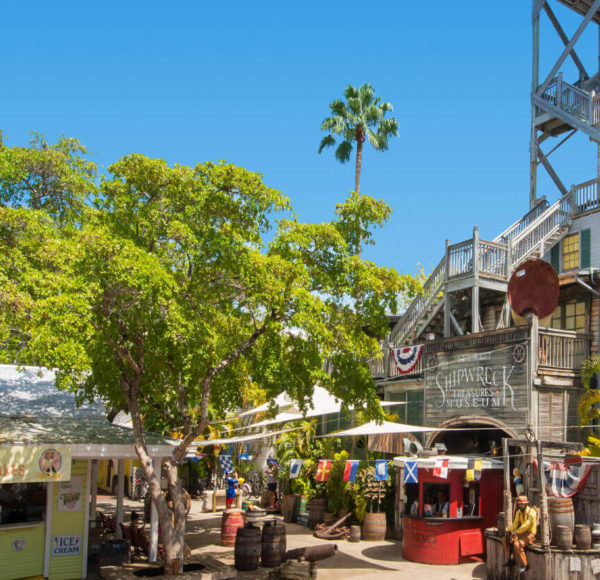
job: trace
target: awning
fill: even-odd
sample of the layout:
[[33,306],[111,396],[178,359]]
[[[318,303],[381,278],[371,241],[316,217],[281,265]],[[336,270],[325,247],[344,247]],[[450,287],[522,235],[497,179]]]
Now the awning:
[[236,437],[215,439],[210,439],[197,441],[193,442],[199,447],[214,445],[224,445],[236,443],[241,443],[252,440],[267,438],[287,432],[298,430],[300,428],[292,428],[276,431],[264,432],[256,434],[250,434]]
[[371,435],[408,433],[425,432],[439,431],[439,428],[427,427],[403,424],[385,421],[379,423],[372,421],[361,426],[346,430],[324,435],[321,437],[345,437]]

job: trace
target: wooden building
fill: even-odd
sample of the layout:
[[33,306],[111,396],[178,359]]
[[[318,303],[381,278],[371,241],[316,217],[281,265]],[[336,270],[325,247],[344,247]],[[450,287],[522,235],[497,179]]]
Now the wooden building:
[[[589,137],[592,145],[590,158],[596,159],[600,142],[600,72],[588,73],[574,48],[584,29],[600,23],[600,0],[566,0],[559,2],[583,17],[576,34],[568,40],[552,8],[557,2],[533,0],[533,36],[530,210],[491,240],[481,239],[477,227],[469,238],[458,243],[447,242],[440,261],[425,283],[423,295],[416,298],[395,323],[378,354],[370,361],[372,373],[383,398],[404,403],[398,410],[404,422],[446,428],[455,427],[457,431],[433,433],[424,443],[444,442],[450,453],[486,453],[504,437],[523,437],[528,429],[539,439],[567,440],[578,437],[576,408],[581,392],[580,364],[592,353],[598,352],[600,312],[600,177],[581,176],[586,180],[567,189],[549,159],[550,154],[567,143],[566,137],[578,131]],[[506,292],[511,274],[528,259],[543,259],[553,264],[560,277],[559,304],[547,326],[514,326]],[[566,47],[544,78],[540,74],[540,20],[545,14]],[[423,344],[421,355],[415,367],[403,375],[394,361],[395,349]],[[545,197],[537,196],[537,166],[544,167],[558,191]],[[579,78],[567,84],[562,72],[568,57],[573,61]],[[545,147],[554,139],[559,141],[549,152]],[[593,65],[598,66],[598,55],[594,55]]]

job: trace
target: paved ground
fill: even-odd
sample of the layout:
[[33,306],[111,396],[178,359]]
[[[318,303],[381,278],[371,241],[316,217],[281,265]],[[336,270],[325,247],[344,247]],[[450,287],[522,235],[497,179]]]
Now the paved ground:
[[[339,550],[336,555],[319,563],[318,570],[318,577],[327,580],[361,578],[367,579],[374,578],[381,579],[416,580],[433,578],[443,580],[486,579],[485,563],[474,563],[451,566],[433,566],[413,563],[402,559],[400,542],[393,541],[352,543],[347,541],[336,541]],[[220,535],[221,513],[201,513],[201,502],[194,500],[187,524],[186,541],[194,553],[209,553],[228,564],[234,564],[234,549],[220,546]],[[291,523],[286,523],[287,549],[320,544],[328,542],[315,538],[308,528]],[[109,512],[115,510],[115,499],[108,496],[98,496],[98,508]],[[125,500],[125,521],[129,520],[131,510],[143,511],[143,505],[139,502]],[[245,580],[266,577],[267,569],[261,569],[251,573],[238,572],[238,578]]]

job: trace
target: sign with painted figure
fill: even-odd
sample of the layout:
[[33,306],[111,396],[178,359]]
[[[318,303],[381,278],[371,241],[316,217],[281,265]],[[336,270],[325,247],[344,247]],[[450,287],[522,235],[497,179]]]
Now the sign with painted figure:
[[441,352],[429,354],[425,376],[425,417],[427,425],[439,425],[448,419],[459,415],[468,416],[492,416],[509,424],[523,426],[527,411],[527,370],[526,366],[527,352],[526,344],[520,343],[511,345],[503,344],[491,348],[465,351]]
[[77,535],[65,535],[53,536],[52,541],[52,557],[81,555],[82,551],[82,547],[81,534]]
[[68,481],[71,477],[71,448],[62,446],[27,447],[11,446],[13,447],[0,448],[0,484],[48,481]]
[[58,487],[57,502],[57,512],[77,512],[81,511],[83,502],[84,488],[83,476],[73,476],[70,482],[60,482]]

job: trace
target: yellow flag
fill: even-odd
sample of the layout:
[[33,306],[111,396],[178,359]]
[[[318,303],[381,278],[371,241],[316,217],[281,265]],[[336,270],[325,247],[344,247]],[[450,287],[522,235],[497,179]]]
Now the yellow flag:
[[467,469],[466,472],[466,481],[474,481],[475,478],[473,469]]

